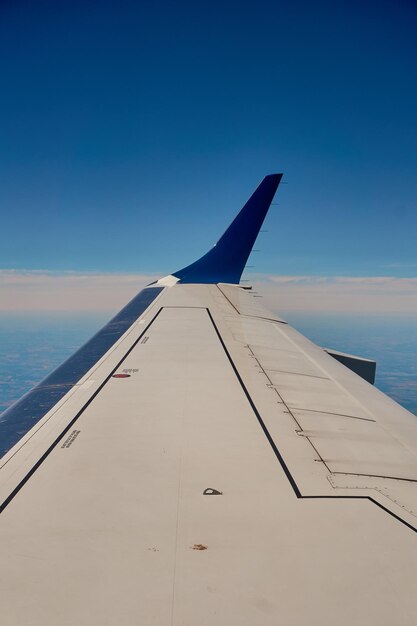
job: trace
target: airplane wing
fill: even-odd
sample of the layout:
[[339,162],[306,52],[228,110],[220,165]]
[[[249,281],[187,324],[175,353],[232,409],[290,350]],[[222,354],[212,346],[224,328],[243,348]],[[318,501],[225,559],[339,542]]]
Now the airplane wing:
[[282,175],[267,176],[213,249],[196,262],[147,287],[79,351],[5,413],[4,419],[13,419],[22,431],[31,420],[34,425],[2,458],[0,471],[2,571],[0,590],[2,626],[75,625],[213,626],[412,625],[417,624],[417,419],[370,384],[369,363],[316,346],[274,314],[262,308],[249,290],[238,286],[241,273]]

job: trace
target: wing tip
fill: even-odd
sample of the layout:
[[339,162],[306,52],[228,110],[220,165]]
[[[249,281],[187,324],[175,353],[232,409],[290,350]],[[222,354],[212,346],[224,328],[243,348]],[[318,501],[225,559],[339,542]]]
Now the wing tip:
[[206,283],[215,284],[221,282],[238,284],[245,265],[283,175],[281,172],[266,175],[214,247],[196,261],[173,274],[182,283]]

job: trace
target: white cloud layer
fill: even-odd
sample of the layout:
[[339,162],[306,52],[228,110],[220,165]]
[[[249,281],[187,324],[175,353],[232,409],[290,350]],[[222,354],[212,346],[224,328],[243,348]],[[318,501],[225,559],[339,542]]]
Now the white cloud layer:
[[[367,313],[400,313],[417,314],[417,278],[373,277],[351,277],[347,276],[333,277],[256,275],[252,277],[254,288],[264,296],[263,304],[274,311],[350,312]],[[154,275],[111,274],[97,273],[59,273],[42,270],[0,270],[0,311],[117,311],[133,297],[143,287],[159,277]]]
[[119,309],[145,286],[158,278],[152,275],[110,274],[92,273],[58,273],[40,270],[32,271],[8,270],[0,270],[0,311],[114,311]]
[[280,311],[290,310],[295,311],[329,312],[382,313],[386,314],[395,313],[417,314],[417,278],[375,277],[354,277],[344,276],[334,277],[312,276],[264,276],[253,282],[255,286],[264,297],[264,305],[273,310]]

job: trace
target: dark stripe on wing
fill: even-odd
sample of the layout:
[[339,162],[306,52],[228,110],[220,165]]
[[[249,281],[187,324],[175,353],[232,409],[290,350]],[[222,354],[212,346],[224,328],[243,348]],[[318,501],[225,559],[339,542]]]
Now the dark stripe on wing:
[[106,353],[113,346],[163,290],[163,287],[150,287],[143,290],[134,298],[110,321],[84,345],[35,387],[2,414],[0,422],[0,458],[54,406]]

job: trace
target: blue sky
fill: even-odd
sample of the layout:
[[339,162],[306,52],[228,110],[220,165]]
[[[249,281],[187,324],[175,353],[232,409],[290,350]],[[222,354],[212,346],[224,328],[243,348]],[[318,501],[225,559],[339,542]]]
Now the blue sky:
[[282,186],[251,263],[257,272],[298,275],[417,276],[417,4],[411,1],[223,2],[40,2],[2,2],[0,10],[0,210],[3,218],[0,268],[88,272],[169,273],[193,260],[213,244],[263,175],[283,170],[287,184]]

